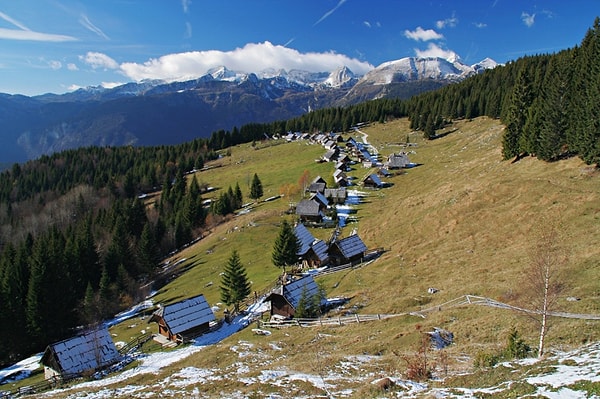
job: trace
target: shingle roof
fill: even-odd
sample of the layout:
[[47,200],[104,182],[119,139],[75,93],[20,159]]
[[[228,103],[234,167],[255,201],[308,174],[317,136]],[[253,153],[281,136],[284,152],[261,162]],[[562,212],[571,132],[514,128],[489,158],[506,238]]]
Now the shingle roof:
[[308,191],[311,192],[322,192],[325,190],[326,184],[327,183],[311,183],[308,188]]
[[295,308],[297,307],[300,300],[304,291],[306,297],[309,298],[319,293],[319,288],[312,276],[308,275],[283,286],[283,295],[290,304]]
[[153,314],[163,318],[172,334],[178,334],[216,319],[212,311],[202,294],[176,303],[162,307]]
[[87,370],[95,370],[112,364],[118,361],[120,356],[106,328],[87,332],[78,336],[49,345],[42,358],[42,363],[46,365],[50,365],[49,360],[53,353],[56,360],[62,370],[55,370],[65,374],[78,374]]
[[383,184],[380,178],[375,174],[369,174],[362,182],[370,180],[371,181],[377,186],[382,186]]
[[327,198],[320,192],[316,192],[310,196],[310,200],[316,200],[316,201],[321,203],[324,206],[328,206],[329,202]]
[[324,194],[325,198],[339,199],[343,199],[345,200],[347,196],[346,188],[344,187],[339,187],[341,188],[331,189],[325,189]]
[[357,234],[353,234],[335,243],[344,257],[349,258],[363,253],[368,249],[364,243]]
[[295,234],[302,245],[297,253],[297,255],[301,256],[307,253],[315,239],[308,229],[301,223],[298,223],[295,228]]
[[296,214],[300,215],[309,216],[318,216],[320,213],[320,207],[318,202],[314,200],[310,200],[304,199],[299,202],[296,206]]
[[312,249],[315,253],[318,259],[322,262],[326,261],[329,257],[328,252],[328,246],[326,242],[322,240],[316,240],[311,247]]

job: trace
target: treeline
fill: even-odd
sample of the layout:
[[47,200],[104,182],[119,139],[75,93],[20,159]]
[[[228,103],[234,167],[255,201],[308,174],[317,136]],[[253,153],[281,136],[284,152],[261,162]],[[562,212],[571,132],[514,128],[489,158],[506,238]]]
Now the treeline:
[[459,84],[447,86],[437,91],[423,94],[409,100],[407,106],[412,128],[422,130],[427,138],[435,138],[437,130],[452,119],[485,116],[500,118],[506,127],[502,151],[505,159],[518,158],[527,155],[534,155],[545,161],[552,161],[571,156],[578,156],[588,164],[600,164],[600,71],[600,23],[597,17],[593,26],[586,34],[580,46],[551,55],[542,55],[526,57],[468,79]]

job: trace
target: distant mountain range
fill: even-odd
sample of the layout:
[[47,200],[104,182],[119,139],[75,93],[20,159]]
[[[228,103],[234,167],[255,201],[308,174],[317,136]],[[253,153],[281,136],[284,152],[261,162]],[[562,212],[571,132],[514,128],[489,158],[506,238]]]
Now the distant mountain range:
[[498,64],[488,58],[474,65],[466,65],[459,60],[448,60],[440,58],[404,58],[380,65],[363,76],[357,76],[345,66],[330,72],[309,72],[297,70],[265,70],[258,74],[236,72],[223,67],[212,69],[198,79],[181,82],[147,81],[126,84],[113,88],[91,87],[64,94],[47,94],[31,97],[16,95],[0,94],[0,121],[2,125],[2,134],[0,138],[0,158],[4,164],[23,161],[66,149],[94,145],[104,146],[177,144],[199,137],[209,137],[212,132],[221,129],[229,130],[251,122],[267,122],[292,118],[312,110],[332,106],[344,106],[382,97],[405,98],[461,80]]

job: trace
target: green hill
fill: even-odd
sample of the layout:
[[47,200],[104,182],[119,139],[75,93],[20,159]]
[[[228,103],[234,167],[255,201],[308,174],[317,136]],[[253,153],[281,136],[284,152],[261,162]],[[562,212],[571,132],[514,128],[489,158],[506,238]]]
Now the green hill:
[[[314,397],[327,391],[314,381],[296,380],[280,387],[274,381],[259,383],[266,370],[286,370],[324,380],[337,376],[336,393],[347,389],[348,397],[376,397],[378,387],[364,382],[387,376],[406,376],[407,366],[418,350],[422,334],[439,327],[454,333],[454,344],[443,351],[430,354],[437,377],[473,370],[474,360],[483,353],[496,353],[505,346],[508,334],[514,327],[531,347],[537,347],[538,327],[530,318],[511,311],[476,305],[445,307],[445,303],[469,294],[523,307],[529,292],[526,272],[533,262],[531,251],[539,231],[548,225],[559,226],[560,244],[570,253],[559,279],[564,287],[555,307],[559,311],[581,314],[600,314],[598,279],[600,224],[600,198],[599,171],[575,158],[547,164],[531,156],[514,163],[502,160],[501,146],[503,127],[496,119],[481,118],[454,122],[435,140],[424,141],[420,132],[411,132],[405,119],[363,128],[369,140],[383,157],[401,150],[400,143],[411,141],[409,158],[418,165],[386,180],[391,186],[369,192],[365,202],[357,207],[356,221],[343,229],[342,237],[355,229],[369,248],[384,247],[384,255],[366,267],[317,278],[330,296],[352,297],[345,309],[362,314],[398,314],[439,308],[422,316],[409,316],[335,327],[290,328],[274,331],[267,337],[254,335],[248,328],[218,344],[203,349],[153,374],[137,375],[108,388],[114,396],[127,397],[125,387],[139,387],[137,394],[166,394],[163,388],[185,372],[211,372],[202,381],[173,390],[175,396],[196,397],[267,397],[270,392],[288,397]],[[256,291],[269,288],[280,272],[271,262],[272,245],[280,223],[291,201],[297,201],[298,195],[260,204],[251,211],[211,229],[208,236],[175,257],[187,271],[158,292],[153,300],[163,303],[202,293],[212,305],[219,302],[220,275],[233,249],[237,250]],[[209,185],[223,187],[239,183],[246,198],[252,174],[260,176],[266,197],[277,195],[284,184],[296,184],[304,171],[327,178],[334,171],[331,164],[313,162],[325,151],[322,147],[301,141],[254,149],[249,144],[231,148],[231,156],[214,161],[222,167],[198,173],[197,179]],[[598,321],[551,318],[546,347],[553,350],[573,347],[598,340]],[[154,326],[134,318],[112,329],[115,341],[124,341]],[[350,175],[361,178],[370,171],[357,164]],[[313,230],[316,237],[328,237],[330,230]],[[52,397],[72,397],[74,390],[63,393],[54,392]],[[468,383],[476,384],[484,377],[480,376]],[[102,388],[76,388],[82,392]],[[430,295],[428,288],[439,290]]]

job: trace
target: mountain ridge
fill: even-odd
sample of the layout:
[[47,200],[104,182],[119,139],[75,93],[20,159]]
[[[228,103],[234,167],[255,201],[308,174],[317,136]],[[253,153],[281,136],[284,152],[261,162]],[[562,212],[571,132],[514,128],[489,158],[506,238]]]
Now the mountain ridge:
[[0,98],[4,111],[0,116],[4,123],[4,135],[1,141],[0,155],[7,163],[21,162],[58,151],[90,145],[148,145],[181,143],[197,137],[207,137],[215,131],[254,122],[262,123],[293,118],[312,110],[334,106],[345,106],[368,100],[385,97],[407,98],[412,95],[458,81],[498,65],[490,60],[469,66],[457,60],[453,62],[439,58],[423,58],[407,57],[380,65],[363,76],[355,75],[346,65],[329,72],[313,72],[297,70],[270,69],[255,73],[233,71],[224,66],[214,67],[198,78],[182,81],[147,80],[127,83],[111,88],[93,86],[62,94],[46,94],[32,97],[3,94]]

